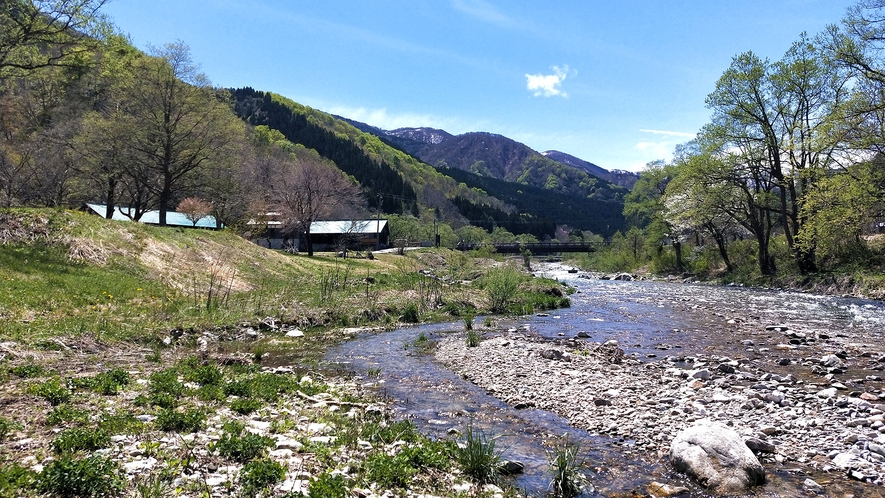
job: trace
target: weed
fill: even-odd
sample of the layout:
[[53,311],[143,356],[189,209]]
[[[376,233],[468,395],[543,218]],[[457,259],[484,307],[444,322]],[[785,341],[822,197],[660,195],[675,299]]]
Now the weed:
[[218,366],[213,364],[209,365],[199,365],[186,369],[183,376],[185,380],[199,384],[202,386],[211,385],[221,385],[224,378],[224,374]]
[[162,409],[154,422],[158,429],[165,432],[176,432],[193,433],[202,429],[206,419],[206,414],[202,410],[196,409],[191,409],[184,412],[180,412],[169,409]]
[[110,437],[102,430],[79,428],[71,428],[63,431],[58,434],[52,444],[53,450],[56,454],[62,455],[71,454],[81,451],[90,452],[106,447],[110,445]]
[[250,397],[252,394],[252,384],[245,380],[234,380],[227,383],[223,386],[223,393],[227,396]]
[[135,498],[165,498],[172,495],[172,487],[170,482],[162,476],[157,474],[149,474],[133,479]]
[[167,394],[176,398],[181,397],[184,393],[185,387],[178,379],[178,374],[176,370],[171,368],[152,373],[149,379],[149,392],[153,394]]
[[344,478],[341,474],[332,474],[325,472],[317,476],[317,478],[310,484],[308,497],[312,498],[345,498],[349,495]]
[[125,434],[134,435],[141,434],[144,430],[144,426],[143,422],[137,419],[133,414],[124,412],[112,415],[104,415],[98,425],[101,430],[109,434]]
[[21,425],[4,417],[0,417],[0,442],[2,442],[13,430],[17,430],[21,428]]
[[78,409],[68,404],[61,404],[53,409],[47,416],[46,421],[48,425],[57,425],[68,422],[85,423],[89,420],[89,412],[86,410]]
[[459,447],[456,457],[464,473],[478,483],[483,484],[495,482],[497,478],[497,469],[500,458],[500,452],[496,450],[496,440],[486,436],[482,430],[475,428],[471,420],[467,425],[464,434],[463,447]]
[[380,376],[382,371],[381,367],[371,367],[367,369],[367,377],[372,378],[379,378]]
[[581,494],[583,477],[578,470],[583,463],[579,458],[581,447],[580,442],[572,442],[567,437],[564,442],[556,446],[549,455],[552,478],[550,485],[552,496],[559,498],[573,498]]
[[33,378],[42,376],[47,372],[43,366],[35,364],[28,364],[26,365],[21,365],[11,368],[10,371],[13,374],[21,378]]
[[38,491],[54,496],[65,497],[97,497],[118,496],[122,494],[125,484],[125,478],[118,464],[109,459],[99,456],[91,456],[84,459],[75,459],[67,456],[49,463],[36,478]]
[[72,393],[66,386],[62,385],[58,378],[53,378],[42,383],[32,387],[32,393],[43,398],[50,403],[51,406],[57,406],[70,400]]
[[507,311],[507,308],[516,295],[519,283],[522,279],[522,275],[518,271],[511,268],[503,267],[490,270],[482,280],[488,296],[490,309],[494,313],[502,313]]
[[401,316],[401,320],[406,323],[416,323],[420,322],[420,319],[418,306],[414,303],[409,303],[404,308]]
[[263,404],[261,400],[245,398],[241,398],[231,401],[230,406],[231,410],[242,415],[247,415],[261,408]]
[[269,459],[261,459],[249,462],[244,465],[241,472],[240,479],[243,489],[243,493],[247,496],[253,496],[257,495],[262,491],[282,481],[285,477],[285,469],[279,463]]
[[467,347],[476,347],[480,344],[481,338],[480,334],[476,331],[471,329],[467,331],[466,338],[466,343]]
[[465,330],[469,331],[473,330],[473,323],[475,316],[472,314],[468,314],[463,317],[463,319],[465,326]]
[[223,402],[226,398],[223,388],[217,385],[202,385],[196,391],[196,395],[201,401],[218,403]]
[[103,395],[116,395],[121,387],[127,386],[130,382],[130,376],[128,372],[118,368],[117,368],[95,375],[93,384],[89,388]]
[[222,437],[209,449],[218,452],[220,456],[242,463],[251,461],[264,455],[266,448],[271,447],[274,443],[271,438],[247,432],[244,425],[240,422],[233,421],[224,424]]
[[152,352],[147,354],[145,358],[147,361],[158,364],[162,362],[162,352],[160,348],[155,348]]
[[23,490],[32,490],[38,474],[29,468],[21,466],[17,462],[10,465],[0,466],[0,496],[5,497],[10,497],[21,496]]
[[407,488],[410,483],[419,470],[409,463],[407,455],[402,451],[393,456],[384,453],[377,453],[372,455],[366,460],[365,465],[369,481],[378,483],[382,488]]

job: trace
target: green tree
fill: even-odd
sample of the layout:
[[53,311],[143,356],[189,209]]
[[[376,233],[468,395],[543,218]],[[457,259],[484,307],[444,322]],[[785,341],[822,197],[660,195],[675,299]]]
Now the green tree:
[[[647,164],[632,190],[624,199],[624,214],[634,227],[645,227],[644,234],[649,243],[660,246],[667,240],[672,243],[676,258],[676,270],[681,272],[684,268],[682,253],[682,238],[684,234],[677,231],[677,227],[667,216],[665,201],[665,197],[667,186],[677,173],[677,168],[659,160]],[[635,241],[636,231],[627,231],[631,242],[631,248],[635,261],[639,256],[639,251]]]

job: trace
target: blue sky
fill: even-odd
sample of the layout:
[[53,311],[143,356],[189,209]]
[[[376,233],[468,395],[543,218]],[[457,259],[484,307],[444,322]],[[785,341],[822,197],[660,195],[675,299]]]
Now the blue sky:
[[779,59],[803,31],[814,34],[839,21],[852,0],[559,0],[390,0],[373,2],[352,0],[114,0],[103,9],[138,48],[179,40],[188,44],[197,63],[216,86],[253,88],[276,92],[305,105],[384,128],[430,126],[457,134],[473,131],[500,133],[540,151],[557,149],[610,169],[640,170],[648,161],[669,158],[675,145],[691,139],[711,115],[703,102],[735,55],[749,50],[773,60]]

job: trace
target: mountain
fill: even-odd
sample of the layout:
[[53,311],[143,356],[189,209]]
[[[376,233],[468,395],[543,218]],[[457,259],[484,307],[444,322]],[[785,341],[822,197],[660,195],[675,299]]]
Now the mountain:
[[473,132],[460,135],[453,135],[443,130],[431,128],[402,128],[389,131],[348,120],[351,124],[365,131],[376,135],[385,142],[437,168],[452,168],[493,178],[554,191],[565,194],[600,200],[621,201],[628,190],[611,182],[602,176],[611,173],[585,161],[581,162],[596,168],[595,172],[589,168],[556,160],[540,153],[521,143],[501,135],[484,132]]
[[594,164],[571,155],[559,151],[551,150],[542,153],[543,155],[561,163],[584,170],[593,175],[606,180],[616,185],[631,189],[639,177],[638,173],[620,170],[615,170],[609,171]]

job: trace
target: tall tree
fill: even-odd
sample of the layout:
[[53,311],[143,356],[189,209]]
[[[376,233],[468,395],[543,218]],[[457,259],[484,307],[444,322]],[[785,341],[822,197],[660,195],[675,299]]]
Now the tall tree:
[[133,82],[126,90],[127,106],[126,112],[134,119],[136,129],[131,138],[132,145],[142,166],[156,177],[149,184],[157,197],[160,225],[166,225],[166,213],[174,204],[174,198],[191,174],[214,161],[222,160],[230,152],[227,147],[237,142],[243,131],[222,94],[215,92],[193,62],[187,46],[180,41],[150,50],[153,56],[137,61]]
[[[684,267],[682,252],[682,238],[684,234],[678,230],[679,226],[673,223],[666,215],[665,197],[667,186],[676,175],[677,168],[660,160],[648,163],[631,191],[624,199],[624,216],[637,227],[646,227],[645,233],[647,238],[655,245],[662,245],[665,239],[669,239],[672,243],[676,258],[676,270],[682,271]],[[638,255],[638,247],[634,251],[634,260]]]
[[296,146],[291,154],[279,155],[268,185],[271,206],[282,213],[290,229],[304,235],[309,257],[313,255],[313,245],[310,232],[310,227],[312,223],[333,215],[344,215],[362,202],[360,189],[353,179],[346,176],[329,161],[320,157],[315,151]]
[[27,74],[33,71],[53,66],[81,68],[89,65],[97,40],[109,28],[99,10],[108,0],[3,0],[0,4],[0,83],[8,78]]

